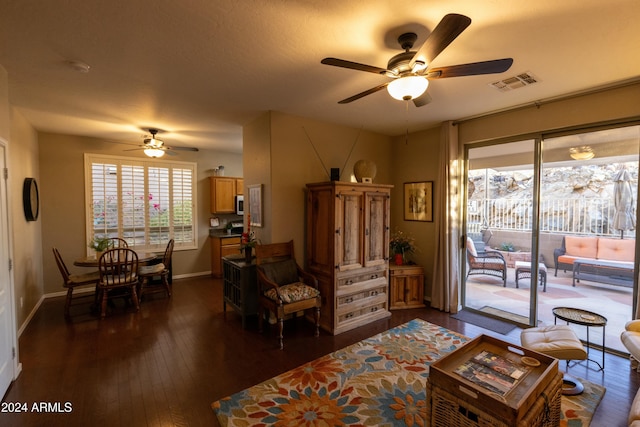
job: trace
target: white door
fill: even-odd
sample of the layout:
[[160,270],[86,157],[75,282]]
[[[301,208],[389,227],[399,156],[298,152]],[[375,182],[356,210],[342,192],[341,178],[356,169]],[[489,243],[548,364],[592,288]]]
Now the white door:
[[4,179],[0,179],[0,396],[4,396],[13,378],[14,374],[13,350],[14,348],[14,328],[12,304],[12,295],[10,269],[9,264],[10,260],[9,239],[8,214],[7,179],[5,179],[6,157],[6,151],[0,140],[0,175]]

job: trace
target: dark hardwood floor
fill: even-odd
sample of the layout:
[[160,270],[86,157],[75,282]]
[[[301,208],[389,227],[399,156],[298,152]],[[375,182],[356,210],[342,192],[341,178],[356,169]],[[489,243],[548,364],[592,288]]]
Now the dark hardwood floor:
[[[4,402],[27,403],[30,412],[34,404],[48,403],[52,410],[59,401],[62,412],[12,414],[0,413],[0,426],[205,426],[218,425],[210,406],[212,402],[326,354],[415,318],[421,318],[473,337],[485,333],[519,344],[519,328],[505,337],[450,318],[448,314],[429,309],[419,309],[394,311],[392,317],[337,336],[321,333],[320,338],[313,338],[313,326],[302,319],[285,323],[285,350],[276,349],[275,326],[263,334],[257,333],[257,323],[253,318],[246,329],[242,329],[240,317],[231,310],[224,319],[222,306],[221,281],[205,277],[174,281],[172,298],[168,299],[161,294],[152,295],[142,303],[140,312],[127,311],[122,301],[118,301],[108,317],[101,321],[89,314],[88,305],[72,306],[72,322],[63,319],[63,297],[46,300],[20,338],[20,357],[24,370],[5,395]],[[607,392],[594,417],[593,426],[625,426],[630,404],[640,383],[640,375],[631,369],[628,359],[607,354],[604,374],[579,365],[571,368],[570,373],[607,386]]]

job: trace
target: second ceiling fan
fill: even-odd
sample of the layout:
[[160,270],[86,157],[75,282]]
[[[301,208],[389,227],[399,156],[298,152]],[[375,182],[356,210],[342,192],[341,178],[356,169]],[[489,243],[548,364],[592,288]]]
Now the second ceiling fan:
[[163,140],[158,139],[156,136],[159,131],[160,130],[151,128],[148,130],[151,136],[144,139],[144,145],[139,146],[139,148],[125,151],[132,151],[142,149],[148,157],[157,158],[162,157],[165,153],[171,155],[177,154],[170,150],[196,151],[200,151],[194,147],[170,147],[165,145]]
[[349,103],[383,89],[387,88],[391,96],[400,100],[412,100],[417,107],[423,106],[430,102],[431,98],[426,91],[430,80],[444,78],[500,73],[509,69],[513,62],[513,58],[507,58],[435,68],[429,68],[432,61],[456,38],[470,25],[471,21],[469,17],[458,14],[447,14],[434,29],[420,48],[416,52],[411,50],[417,38],[416,33],[404,33],[398,37],[398,42],[405,51],[392,57],[388,62],[387,68],[382,68],[331,57],[322,59],[321,63],[328,65],[389,76],[392,80],[340,101],[340,104]]

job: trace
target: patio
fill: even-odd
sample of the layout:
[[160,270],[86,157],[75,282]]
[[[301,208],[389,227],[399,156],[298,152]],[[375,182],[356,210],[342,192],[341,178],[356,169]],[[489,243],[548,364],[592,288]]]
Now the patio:
[[[540,323],[546,325],[555,323],[552,308],[561,306],[579,308],[597,313],[607,318],[605,344],[607,348],[621,352],[627,352],[620,340],[620,334],[624,329],[625,323],[631,319],[633,292],[631,288],[608,285],[584,280],[572,288],[572,273],[558,271],[558,277],[554,277],[554,269],[547,266],[548,270],[546,293],[539,285],[538,300],[538,315]],[[466,294],[467,307],[479,310],[485,307],[491,307],[521,316],[528,317],[529,305],[530,279],[519,279],[519,289],[515,288],[515,268],[508,268],[506,288],[502,286],[502,280],[496,277],[479,275],[467,277]],[[602,328],[590,327],[590,343],[597,345],[602,345]],[[581,339],[586,340],[586,327],[572,324],[575,331]]]

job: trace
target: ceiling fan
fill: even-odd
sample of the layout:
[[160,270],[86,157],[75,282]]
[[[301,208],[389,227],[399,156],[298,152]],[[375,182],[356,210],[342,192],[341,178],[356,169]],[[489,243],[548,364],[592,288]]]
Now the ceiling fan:
[[160,130],[151,128],[147,130],[152,134],[144,139],[144,145],[139,146],[137,149],[127,150],[125,151],[131,151],[135,150],[142,149],[146,155],[153,158],[157,158],[162,157],[165,153],[169,155],[178,155],[171,150],[195,151],[199,151],[198,148],[190,147],[171,147],[164,145],[164,141],[160,140],[156,136],[159,131]]
[[430,102],[431,98],[426,91],[430,80],[445,78],[500,73],[509,69],[513,62],[513,58],[507,58],[435,68],[429,68],[432,61],[456,38],[470,25],[471,21],[469,17],[458,14],[447,14],[429,35],[423,45],[416,51],[411,50],[418,36],[414,33],[404,33],[398,37],[399,44],[406,51],[392,57],[388,62],[387,68],[382,68],[331,57],[322,59],[321,63],[328,65],[385,75],[391,78],[392,80],[340,101],[339,104],[346,104],[386,88],[391,96],[400,100],[412,100],[417,107],[423,106]]

